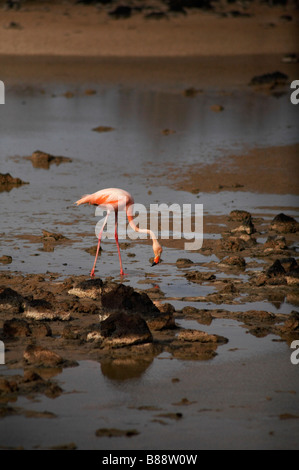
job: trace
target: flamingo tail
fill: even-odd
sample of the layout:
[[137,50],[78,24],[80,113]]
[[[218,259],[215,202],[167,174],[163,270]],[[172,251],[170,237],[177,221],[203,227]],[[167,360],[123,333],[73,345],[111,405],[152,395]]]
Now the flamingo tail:
[[79,205],[87,203],[92,203],[93,201],[92,202],[92,198],[91,196],[93,195],[88,194],[83,196],[79,199],[79,200],[74,203],[77,205]]

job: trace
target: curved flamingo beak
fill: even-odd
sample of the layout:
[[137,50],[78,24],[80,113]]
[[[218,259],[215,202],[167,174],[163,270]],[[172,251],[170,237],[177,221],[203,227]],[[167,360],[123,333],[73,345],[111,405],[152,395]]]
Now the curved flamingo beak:
[[150,266],[154,266],[158,264],[160,259],[160,255],[159,255],[155,257],[152,265]]

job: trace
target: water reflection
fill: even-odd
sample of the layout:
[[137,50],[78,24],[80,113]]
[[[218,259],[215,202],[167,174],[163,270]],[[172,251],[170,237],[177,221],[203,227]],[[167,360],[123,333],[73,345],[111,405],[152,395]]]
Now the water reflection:
[[136,358],[132,357],[100,360],[102,374],[107,378],[113,381],[120,381],[137,378],[141,377],[153,362],[153,356],[151,359],[145,358],[141,358],[137,356]]
[[[231,153],[249,146],[281,145],[297,142],[296,115],[296,106],[290,106],[287,95],[278,99],[270,96],[258,95],[251,91],[227,93],[204,91],[191,98],[184,96],[182,90],[172,93],[144,90],[104,88],[89,96],[79,89],[75,90],[73,97],[68,99],[56,90],[24,90],[11,90],[5,107],[0,107],[1,131],[1,172],[19,176],[31,184],[0,193],[2,211],[1,230],[8,238],[3,240],[3,250],[9,253],[14,246],[13,269],[24,269],[24,259],[29,273],[49,264],[51,270],[64,270],[60,262],[62,258],[74,264],[65,270],[81,275],[80,266],[84,266],[86,260],[79,249],[82,245],[82,236],[88,232],[93,236],[96,222],[93,210],[90,216],[74,207],[72,203],[85,193],[93,192],[104,187],[124,187],[134,194],[135,201],[147,205],[161,201],[167,204],[201,202],[210,214],[224,214],[235,208],[258,211],[261,205],[293,205],[298,202],[286,195],[280,196],[224,192],[192,195],[172,190],[161,185],[159,176],[167,174],[169,168],[176,168],[180,171],[184,164],[212,162],[226,153]],[[59,247],[60,255],[46,258],[46,250],[39,260],[33,259],[32,248],[27,247],[19,237],[29,230],[32,235],[40,236],[42,229],[54,231],[61,228],[56,225],[63,225],[63,234],[78,243],[72,253],[68,247]],[[65,155],[73,161],[58,166],[50,164],[48,172],[36,167],[23,157],[32,154],[37,149],[49,155]],[[96,126],[109,126],[115,128],[113,132],[92,132]],[[225,110],[220,113],[211,112],[210,105],[220,103]],[[164,136],[161,131],[167,128],[176,132]]]

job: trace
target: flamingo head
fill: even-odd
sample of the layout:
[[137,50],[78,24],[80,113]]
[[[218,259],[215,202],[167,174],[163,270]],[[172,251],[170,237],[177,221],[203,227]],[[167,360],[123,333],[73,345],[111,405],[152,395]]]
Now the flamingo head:
[[155,255],[154,260],[152,266],[154,266],[158,264],[159,263],[161,254],[163,250],[162,249],[161,245],[155,240],[154,245],[153,243],[153,247],[154,255]]

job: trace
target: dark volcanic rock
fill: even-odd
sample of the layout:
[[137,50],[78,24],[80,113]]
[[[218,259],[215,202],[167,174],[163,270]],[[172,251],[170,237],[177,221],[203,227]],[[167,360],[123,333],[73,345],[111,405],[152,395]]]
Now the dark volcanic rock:
[[1,288],[0,289],[0,309],[3,310],[16,313],[23,311],[25,300],[19,293],[12,289],[8,287],[7,288],[3,287]]
[[244,232],[248,234],[249,235],[253,234],[255,232],[255,228],[250,215],[242,219],[242,224],[236,228],[231,231],[233,232]]
[[53,307],[51,303],[44,299],[34,299],[26,302],[26,306],[24,310],[24,317],[29,318],[36,320],[61,320],[63,321],[70,320],[70,313],[57,310]]
[[31,365],[38,367],[72,367],[78,365],[76,361],[70,361],[66,360],[57,353],[46,348],[35,344],[30,344],[26,349],[23,354],[23,358],[26,364]]
[[43,239],[46,241],[50,241],[54,242],[55,241],[60,241],[65,240],[68,238],[63,235],[59,233],[50,232],[45,230],[43,230]]
[[62,156],[54,156],[48,153],[39,150],[35,150],[29,158],[31,160],[33,167],[38,168],[49,169],[51,164],[54,163],[58,165],[65,162],[72,162],[71,158]]
[[285,213],[281,213],[274,217],[274,218],[271,223],[270,228],[273,230],[280,232],[289,233],[287,232],[293,233],[297,232],[299,229],[299,224],[293,217],[283,214]]
[[155,313],[159,313],[159,310],[153,303],[146,293],[139,293],[135,291],[132,287],[121,284],[116,284],[112,283],[107,285],[103,290],[101,298],[103,308],[110,310],[122,310],[140,313],[141,314]]
[[299,285],[299,268],[298,266],[287,272],[285,278],[287,282],[288,285]]
[[200,283],[204,281],[212,281],[216,279],[216,277],[213,273],[207,272],[193,271],[189,271],[189,272],[185,274],[185,276],[188,280],[196,283],[196,282]]
[[24,320],[20,319],[15,319],[15,318],[11,320],[6,320],[3,325],[3,333],[5,337],[24,337],[29,336],[31,335],[31,331],[28,323]]
[[12,261],[12,257],[8,255],[4,255],[0,257],[0,263],[5,264],[10,264]]
[[284,325],[283,329],[286,331],[295,331],[299,332],[299,312],[295,311],[292,311],[289,317],[284,324]]
[[266,274],[270,277],[284,275],[286,272],[281,263],[279,260],[275,260],[275,262],[267,269]]
[[91,279],[82,281],[78,283],[67,292],[80,298],[90,298],[96,300],[96,299],[100,299],[102,293],[103,281],[99,278],[95,279]]
[[67,292],[82,298],[90,298],[98,301],[103,313],[119,312],[136,313],[141,315],[146,321],[151,329],[158,330],[165,328],[173,328],[175,325],[172,309],[163,309],[160,311],[146,293],[140,293],[134,290],[132,287],[114,282],[107,282],[103,283],[100,279],[92,279],[79,283]]
[[23,181],[19,178],[12,177],[9,173],[3,174],[0,173],[0,190],[4,188],[4,190],[6,186],[8,187],[15,186],[19,186],[25,184],[29,184]]
[[246,262],[244,258],[240,256],[236,256],[228,256],[224,258],[221,262],[221,264],[224,264],[230,266],[235,266],[243,268],[246,266]]
[[282,338],[287,340],[288,341],[299,338],[299,312],[295,311],[292,311],[288,318],[284,323],[283,325],[280,325],[276,327],[276,331],[282,336]]
[[210,325],[213,319],[213,317],[210,312],[209,310],[203,309],[199,309],[191,306],[187,306],[182,309],[182,313],[184,314],[184,317],[195,319],[199,323],[203,324]]
[[288,79],[287,75],[281,72],[277,71],[274,72],[265,74],[253,77],[250,82],[250,85],[256,86],[257,85],[270,85],[285,84]]
[[234,210],[230,212],[229,216],[229,220],[241,222],[246,219],[250,217],[251,217],[251,215],[248,211],[242,210]]
[[175,324],[172,310],[168,309],[160,311],[145,292],[141,293],[135,291],[132,287],[122,284],[108,283],[103,289],[101,299],[102,307],[107,311],[123,311],[129,313],[139,314],[147,323],[150,329],[155,330],[160,330],[166,328],[173,328]]
[[144,319],[139,314],[129,314],[122,312],[114,312],[107,319],[101,322],[100,327],[100,331],[104,341],[102,345],[107,345],[115,347],[120,347],[152,342],[152,335]]
[[50,327],[47,323],[32,322],[28,323],[26,320],[13,318],[13,319],[5,321],[3,325],[3,333],[5,337],[13,338],[17,338],[30,336],[39,337],[51,336],[52,332]]
[[246,249],[247,245],[246,241],[238,237],[234,236],[230,236],[220,240],[217,240],[217,244],[220,250],[224,251],[235,252],[242,251]]
[[172,342],[168,344],[166,349],[176,358],[184,360],[205,360],[213,358],[217,354],[216,352],[218,345],[224,344],[228,342],[226,338],[216,335],[212,335],[202,331],[188,329],[186,330],[181,330],[180,332]]
[[164,19],[168,17],[166,12],[158,10],[157,11],[153,11],[144,15],[145,19]]
[[176,265],[179,267],[188,267],[193,264],[194,264],[192,260],[185,258],[179,258],[178,260],[177,258]]
[[61,365],[64,361],[62,357],[58,354],[53,351],[47,349],[40,346],[34,345],[29,345],[26,349],[24,353],[23,357],[26,363],[33,365],[38,365],[46,367],[53,367]]
[[285,250],[287,249],[287,245],[285,237],[276,235],[274,236],[269,236],[263,246],[264,251],[267,252],[280,252],[281,250]]
[[115,9],[109,12],[109,16],[111,16],[117,19],[125,18],[129,18],[131,16],[132,12],[132,8],[128,5],[117,5]]
[[292,257],[288,257],[290,258],[286,258],[280,259],[280,262],[283,267],[287,273],[294,271],[298,269],[298,265],[296,259]]

